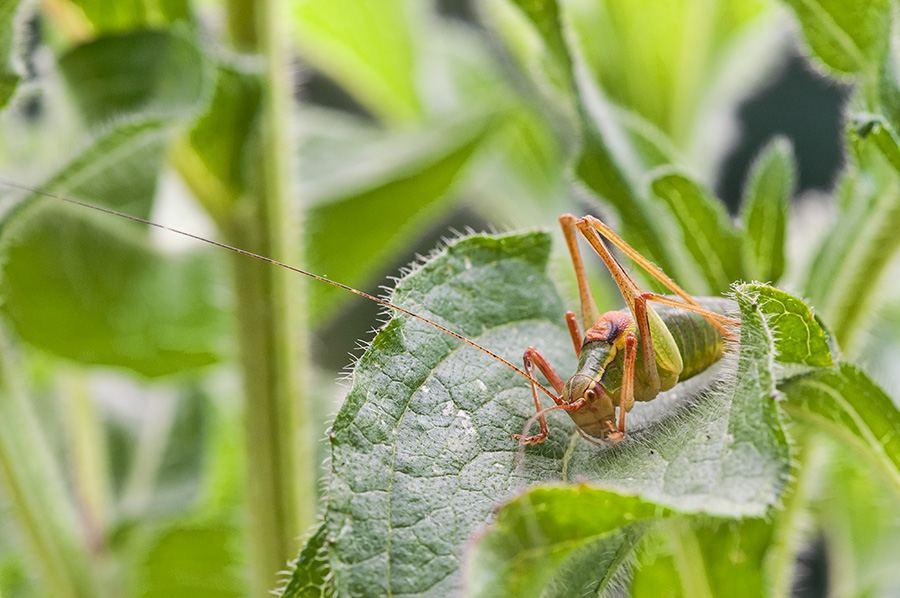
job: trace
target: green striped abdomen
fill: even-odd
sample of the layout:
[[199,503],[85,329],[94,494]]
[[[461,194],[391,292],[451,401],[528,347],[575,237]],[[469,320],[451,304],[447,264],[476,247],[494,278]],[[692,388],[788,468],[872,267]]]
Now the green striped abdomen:
[[[677,308],[657,304],[652,306],[671,332],[681,354],[684,366],[679,378],[681,382],[704,371],[720,359],[724,350],[724,340],[715,327],[698,314]],[[705,308],[721,314],[734,310],[734,302],[720,297],[697,297],[696,300]]]

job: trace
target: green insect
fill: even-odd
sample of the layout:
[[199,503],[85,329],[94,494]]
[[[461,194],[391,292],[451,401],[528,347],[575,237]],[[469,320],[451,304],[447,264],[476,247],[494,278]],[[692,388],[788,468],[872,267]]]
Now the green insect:
[[[521,434],[512,436],[523,445],[542,443],[550,432],[545,415],[554,410],[565,410],[586,439],[593,441],[616,442],[625,437],[626,415],[637,401],[649,401],[678,383],[707,369],[723,356],[726,340],[741,323],[725,314],[731,303],[721,297],[693,298],[601,221],[591,216],[578,219],[571,215],[562,215],[560,221],[573,264],[578,284],[584,333],[579,331],[576,315],[569,310],[565,317],[578,361],[577,370],[567,381],[563,380],[535,347],[526,348],[523,358],[523,370],[493,351],[426,317],[355,288],[271,258],[129,214],[1,179],[0,184],[24,190],[164,230],[277,266],[339,288],[421,321],[496,359],[529,381],[536,411]],[[626,302],[627,310],[599,313],[589,287],[577,240],[579,232],[601,258],[613,277]],[[642,291],[605,245],[604,238],[616,247],[672,292],[675,296],[664,296]],[[535,367],[549,380],[552,391],[535,378]],[[542,408],[540,391],[553,400],[554,406]],[[527,431],[537,421],[540,427],[538,434],[527,435]]]

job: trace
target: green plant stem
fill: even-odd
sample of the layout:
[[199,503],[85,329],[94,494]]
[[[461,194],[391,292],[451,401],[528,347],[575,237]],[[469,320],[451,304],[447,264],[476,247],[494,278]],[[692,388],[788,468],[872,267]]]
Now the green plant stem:
[[684,596],[689,596],[693,598],[714,598],[706,573],[706,567],[700,546],[695,532],[692,528],[689,521],[683,520],[674,520],[668,523],[668,537],[677,569],[680,577]]
[[766,556],[766,568],[770,583],[770,596],[774,598],[787,598],[791,596],[796,569],[798,552],[802,546],[804,529],[803,518],[815,482],[827,460],[826,450],[812,433],[801,435],[797,443],[801,447],[794,466],[795,478],[784,498],[784,507],[775,520],[773,543]]
[[[300,533],[314,522],[316,478],[314,419],[309,401],[298,392],[304,363],[301,316],[303,303],[302,283],[284,271],[236,257],[234,267],[238,302],[240,338],[246,397],[244,418],[247,448],[248,484],[253,571],[251,595],[263,595],[277,585],[276,573],[285,569],[298,550]],[[286,20],[285,5],[277,0],[234,0],[229,4],[231,29],[237,48],[261,54],[264,64],[264,88],[259,163],[263,181],[262,190],[254,197],[244,197],[236,206],[229,233],[233,244],[282,260],[298,263],[300,241],[297,212],[290,200],[289,165],[292,154],[290,131],[290,72],[280,30]],[[256,23],[255,31],[246,28],[246,22]]]
[[138,517],[146,510],[151,498],[175,421],[177,406],[175,397],[154,397],[142,396],[142,400],[152,402],[146,405],[147,416],[138,436],[136,449],[128,470],[128,475],[124,483],[119,502],[119,509],[125,516]]
[[39,575],[45,586],[48,595],[61,598],[86,598],[96,596],[90,563],[80,534],[77,511],[67,490],[58,466],[47,443],[44,433],[18,379],[10,347],[4,334],[0,330],[0,480],[17,516],[17,520],[36,558]]
[[60,393],[63,404],[62,408],[65,418],[73,476],[90,548],[96,553],[102,551],[104,542],[104,531],[108,521],[110,495],[106,445],[99,416],[89,391],[88,382],[83,371],[73,371],[63,374],[65,389]]

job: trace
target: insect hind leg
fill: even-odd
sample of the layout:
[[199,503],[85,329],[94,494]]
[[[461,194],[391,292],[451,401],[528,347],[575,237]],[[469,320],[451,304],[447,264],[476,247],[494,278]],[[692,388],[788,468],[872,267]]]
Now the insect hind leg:
[[578,221],[576,226],[604,263],[612,276],[633,316],[641,337],[641,349],[645,356],[643,361],[645,377],[651,394],[657,393],[661,385],[656,365],[655,354],[647,311],[646,300],[642,298],[643,292],[637,284],[619,263],[604,243],[602,238],[591,226],[587,219],[593,217],[585,217]]
[[583,327],[586,331],[591,328],[600,317],[600,313],[590,288],[577,240],[576,217],[570,214],[563,214],[559,219],[575,272],[579,293]]
[[699,305],[689,304],[683,303],[673,299],[653,293],[646,292],[641,294],[640,298],[645,302],[650,301],[696,313],[702,316],[722,332],[723,336],[730,337],[734,334],[728,328],[736,328],[740,326],[741,322],[735,319],[713,311]]
[[[689,294],[660,269],[631,246],[608,226],[596,217],[588,215],[579,220],[577,224],[578,228],[599,253],[598,244],[605,249],[614,263],[621,269],[615,259],[604,246],[600,238],[607,240],[624,253],[649,275],[683,300],[684,304],[672,301],[673,306],[681,307],[700,314],[724,336],[731,336],[726,326],[736,326],[740,324],[732,319],[722,320],[723,316],[705,309]],[[628,292],[634,292],[631,302],[637,296],[642,294],[634,281],[626,272],[625,276],[633,286]],[[649,300],[655,300],[662,296],[646,292]],[[620,286],[624,296],[627,291]]]

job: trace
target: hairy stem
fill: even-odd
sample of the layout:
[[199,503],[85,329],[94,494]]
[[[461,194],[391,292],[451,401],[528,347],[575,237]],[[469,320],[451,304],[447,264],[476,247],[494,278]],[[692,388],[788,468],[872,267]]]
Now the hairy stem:
[[[298,392],[303,375],[302,282],[283,271],[236,257],[234,263],[238,301],[240,337],[246,397],[245,423],[248,463],[248,493],[253,570],[251,595],[263,595],[276,585],[276,575],[295,556],[302,531],[313,523],[315,508],[315,433],[310,402]],[[289,161],[291,155],[290,77],[281,29],[286,19],[285,4],[276,0],[231,0],[229,20],[234,43],[239,49],[260,54],[264,63],[264,92],[259,163],[263,184],[258,193],[241,199],[236,205],[229,232],[233,244],[294,264],[300,260],[297,205],[291,203]]]

